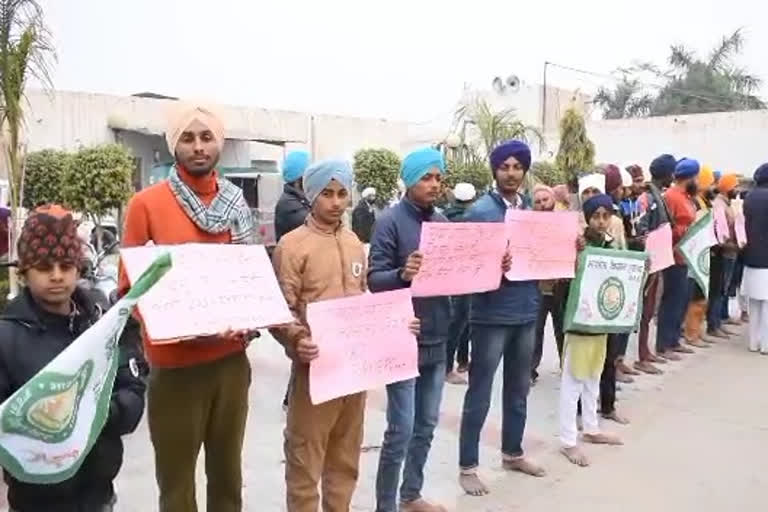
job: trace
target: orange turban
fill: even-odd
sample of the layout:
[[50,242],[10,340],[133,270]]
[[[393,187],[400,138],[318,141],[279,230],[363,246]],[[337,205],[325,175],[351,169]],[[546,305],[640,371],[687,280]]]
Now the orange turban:
[[739,183],[739,179],[737,175],[733,174],[724,174],[721,178],[718,184],[718,189],[722,194],[727,194],[737,187],[738,187]]
[[220,151],[221,151],[224,145],[225,131],[224,125],[218,116],[211,108],[198,104],[180,102],[173,107],[169,113],[168,118],[168,123],[165,135],[170,154],[174,155],[179,140],[184,132],[195,120],[206,126],[213,133]]
[[715,181],[714,172],[711,166],[704,164],[706,165],[702,165],[698,177],[699,187],[701,190],[705,190],[713,185]]

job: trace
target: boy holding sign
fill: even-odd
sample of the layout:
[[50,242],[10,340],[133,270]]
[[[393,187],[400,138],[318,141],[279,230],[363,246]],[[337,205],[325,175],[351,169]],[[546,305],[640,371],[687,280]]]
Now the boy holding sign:
[[294,381],[289,390],[289,403],[284,445],[286,462],[287,510],[291,512],[316,512],[319,506],[318,484],[322,481],[324,510],[348,510],[357,481],[360,449],[362,443],[365,393],[357,393],[315,405],[310,401],[309,364],[318,357],[321,348],[313,342],[306,316],[307,303],[363,294],[366,289],[365,254],[363,245],[355,234],[342,226],[341,220],[350,199],[349,192],[353,178],[351,166],[346,161],[326,161],[317,163],[307,169],[304,179],[304,190],[313,208],[304,225],[282,237],[273,256],[276,273],[288,305],[296,318],[292,324],[271,329],[274,336],[284,347],[287,355],[293,360]]
[[[613,361],[609,359],[606,365],[608,338],[608,334],[590,334],[568,331],[565,338],[560,397],[560,437],[562,444],[562,453],[573,463],[579,466],[587,466],[589,461],[578,445],[577,413],[579,400],[581,400],[584,431],[583,438],[587,443],[621,445],[620,439],[614,435],[600,432],[598,419],[597,406],[598,397],[601,392],[601,376],[606,366],[613,366]],[[613,202],[610,196],[602,194],[588,199],[583,206],[585,218],[588,225],[584,234],[588,245],[596,247],[610,247],[612,238],[607,234],[613,215]]]
[[[81,245],[71,213],[56,205],[37,208],[26,220],[19,241],[19,271],[27,286],[9,303],[0,320],[0,402],[5,401],[46,366],[101,317],[102,311],[86,291],[76,287],[82,255]],[[11,511],[28,512],[44,512],[67,510],[111,511],[116,500],[113,484],[122,464],[122,436],[134,431],[143,414],[145,385],[139,373],[146,367],[138,346],[129,342],[131,338],[124,335],[119,342],[119,365],[113,387],[106,424],[76,472],[69,478],[57,483],[41,484],[18,480],[6,470],[5,480],[8,485],[8,500]],[[82,370],[77,376],[60,375],[61,382],[53,381],[49,387],[64,391],[33,391],[29,401],[33,404],[19,423],[29,437],[39,431],[51,436],[51,453],[30,453],[29,456],[48,461],[52,470],[60,468],[79,456],[76,452],[59,461],[55,452],[58,436],[66,436],[73,422],[77,422],[77,411],[83,392],[77,383],[88,382],[88,370]],[[11,436],[5,434],[2,441],[12,443]],[[4,428],[9,424],[3,414]]]

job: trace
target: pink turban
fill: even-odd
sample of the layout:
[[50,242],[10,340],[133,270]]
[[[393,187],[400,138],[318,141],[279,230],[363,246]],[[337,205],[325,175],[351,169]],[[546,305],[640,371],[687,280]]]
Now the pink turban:
[[570,202],[570,196],[568,186],[564,184],[561,184],[554,187],[553,190],[554,195],[557,202],[568,205]]
[[181,136],[189,127],[194,121],[198,121],[209,129],[213,133],[220,152],[224,148],[225,130],[223,123],[214,111],[210,108],[200,104],[178,103],[170,110],[168,118],[168,123],[165,135],[169,150],[172,155],[175,154],[176,147]]
[[533,194],[534,198],[539,193],[545,193],[549,195],[554,201],[556,199],[555,194],[552,188],[543,184],[536,184],[533,190]]

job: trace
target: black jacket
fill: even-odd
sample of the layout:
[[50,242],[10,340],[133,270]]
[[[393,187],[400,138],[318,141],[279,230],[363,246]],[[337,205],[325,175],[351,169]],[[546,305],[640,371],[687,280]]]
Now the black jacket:
[[744,262],[746,266],[754,268],[768,268],[768,186],[767,185],[757,186],[750,191],[744,202],[745,225],[746,229],[748,243],[744,252]]
[[[147,368],[139,346],[128,342],[135,339],[138,324],[131,318],[120,341],[119,365],[113,389],[109,417],[103,430],[78,471],[72,478],[61,483],[49,485],[28,484],[17,481],[6,471],[3,477],[8,485],[8,499],[11,509],[21,512],[81,512],[93,510],[110,502],[114,493],[112,483],[122,465],[123,451],[121,436],[135,430],[143,414],[145,387],[143,379]],[[73,296],[77,312],[71,316],[61,316],[46,312],[37,306],[30,293],[26,289],[10,303],[0,318],[0,402],[4,401],[52,360],[83,332],[100,318],[102,311],[83,290],[78,289]]]
[[275,223],[275,234],[277,243],[286,234],[303,225],[305,220],[311,209],[311,205],[302,191],[298,188],[291,184],[285,184],[283,193],[279,199],[275,209],[274,221]]
[[369,205],[366,200],[361,200],[352,212],[352,230],[357,235],[361,242],[366,244],[370,243],[374,225],[376,220],[372,206]]

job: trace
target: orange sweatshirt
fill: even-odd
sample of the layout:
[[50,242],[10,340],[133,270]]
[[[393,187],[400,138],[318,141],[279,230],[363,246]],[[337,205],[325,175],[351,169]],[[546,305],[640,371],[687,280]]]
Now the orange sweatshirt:
[[[157,245],[171,245],[187,243],[229,243],[231,239],[230,233],[212,234],[203,231],[186,215],[173,193],[167,181],[163,181],[137,193],[128,204],[122,243],[123,247],[145,246],[151,240]],[[157,345],[152,343],[143,328],[142,335],[148,359],[151,365],[159,367],[182,367],[209,362],[243,350],[242,344],[220,341],[207,341],[198,343],[193,340],[178,343]],[[202,177],[195,177],[180,169],[180,177],[198,196],[204,204],[209,205],[217,194],[216,173]],[[119,292],[121,297],[129,289],[129,281],[121,263],[119,275]]]

